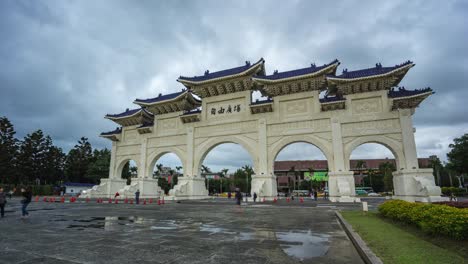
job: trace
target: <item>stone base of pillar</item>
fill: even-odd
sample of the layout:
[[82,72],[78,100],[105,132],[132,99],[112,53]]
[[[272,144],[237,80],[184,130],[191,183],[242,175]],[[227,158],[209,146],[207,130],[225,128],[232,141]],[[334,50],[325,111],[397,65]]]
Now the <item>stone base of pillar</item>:
[[131,184],[126,186],[118,191],[122,198],[135,198],[135,193],[138,189],[140,192],[140,198],[158,198],[164,194],[163,190],[159,187],[157,179],[147,178],[133,178]]
[[277,198],[277,185],[276,178],[275,176],[267,175],[252,175],[251,188],[251,197],[253,197],[253,192],[257,193],[258,199],[260,201],[264,199],[270,201],[271,201],[276,198]]
[[200,177],[179,177],[177,185],[174,188],[170,190],[169,195],[174,197],[174,200],[188,200],[205,199],[209,199],[208,192],[205,186],[205,179]]
[[351,171],[347,171],[343,172],[328,172],[329,180],[328,184],[329,192],[329,200],[332,202],[360,202],[360,198],[355,197],[355,189],[354,176],[353,178],[354,173]]
[[113,198],[116,192],[117,192],[126,186],[126,184],[127,180],[123,179],[118,179],[102,178],[100,181],[100,185],[97,185],[90,189],[84,191],[81,197],[88,198]]
[[441,189],[437,185],[436,187],[432,169],[411,169],[413,170],[404,169],[393,173],[393,180],[395,195],[391,198],[395,199],[399,199],[411,202],[430,202],[447,201],[450,199],[441,196]]

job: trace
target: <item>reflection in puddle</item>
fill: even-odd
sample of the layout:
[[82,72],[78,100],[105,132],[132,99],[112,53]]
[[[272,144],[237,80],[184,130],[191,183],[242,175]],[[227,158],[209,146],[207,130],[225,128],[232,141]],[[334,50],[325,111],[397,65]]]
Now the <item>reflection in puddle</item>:
[[202,232],[206,232],[211,233],[208,235],[217,234],[236,234],[236,232],[230,231],[229,231],[226,229],[221,227],[217,227],[213,225],[207,224],[202,224],[200,227],[200,231]]
[[163,220],[159,222],[158,221],[158,225],[152,226],[149,228],[152,230],[172,230],[182,228],[185,226],[182,226],[176,223],[176,221],[172,220]]
[[329,235],[323,234],[313,233],[309,230],[310,231],[300,231],[280,232],[276,232],[277,239],[280,241],[280,245],[284,252],[290,256],[294,257],[302,261],[304,259],[316,257],[325,255],[328,250],[329,246]]

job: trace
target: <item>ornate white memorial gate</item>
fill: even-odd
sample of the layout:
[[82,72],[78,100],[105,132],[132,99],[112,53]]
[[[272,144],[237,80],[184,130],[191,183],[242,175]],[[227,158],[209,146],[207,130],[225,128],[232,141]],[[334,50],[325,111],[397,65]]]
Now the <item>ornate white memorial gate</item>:
[[[338,77],[335,73],[340,63],[336,60],[321,66],[312,65],[307,68],[265,75],[264,59],[252,64],[248,61],[244,66],[193,77],[181,77],[177,80],[188,88],[180,92],[143,100],[137,99],[133,102],[141,107],[105,117],[119,124],[121,128],[100,135],[113,140],[109,179],[101,179],[101,184],[88,192],[89,196],[98,197],[111,196],[118,191],[123,195],[132,196],[138,188],[142,197],[158,197],[160,190],[152,176],[155,163],[165,153],[174,153],[179,157],[184,167],[184,175],[169,193],[177,199],[200,199],[208,197],[204,179],[200,176],[201,165],[208,152],[217,145],[230,142],[239,144],[249,152],[253,160],[252,192],[256,192],[261,198],[271,199],[277,195],[276,179],[273,170],[274,161],[279,152],[287,145],[297,142],[311,143],[320,149],[328,159],[330,200],[343,202],[356,201],[353,172],[350,171],[350,155],[355,148],[364,143],[380,143],[392,151],[397,162],[397,170],[394,174],[395,198],[411,201],[432,201],[440,199],[440,188],[435,185],[431,169],[420,169],[418,165],[412,118],[416,107],[427,97],[433,93],[431,89],[411,90],[396,87],[413,64],[409,61],[392,67],[382,67],[379,63],[373,68],[355,71],[344,70]],[[121,177],[122,168],[130,160],[134,160],[138,167],[138,176],[128,187]],[[269,99],[252,102],[251,95],[256,89]],[[319,93],[326,90],[328,94],[323,98],[319,98]],[[193,94],[198,95],[202,100],[195,98]]]

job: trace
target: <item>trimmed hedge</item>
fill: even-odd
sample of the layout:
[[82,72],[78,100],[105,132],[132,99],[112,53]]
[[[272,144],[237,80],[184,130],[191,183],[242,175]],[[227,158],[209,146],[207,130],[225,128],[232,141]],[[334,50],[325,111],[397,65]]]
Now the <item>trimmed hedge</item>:
[[442,186],[441,191],[444,195],[449,196],[453,193],[456,196],[463,196],[467,194],[466,190],[464,188],[452,187],[443,187]]
[[432,235],[442,235],[461,240],[468,238],[468,209],[463,209],[442,205],[414,203],[398,200],[392,200],[386,202],[379,206],[379,213],[383,216],[404,223],[417,226],[425,232]]

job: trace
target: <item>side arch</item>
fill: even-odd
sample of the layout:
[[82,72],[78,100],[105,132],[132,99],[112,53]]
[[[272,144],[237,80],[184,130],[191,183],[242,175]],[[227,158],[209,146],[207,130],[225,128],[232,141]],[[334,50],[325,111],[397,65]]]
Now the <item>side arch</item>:
[[142,169],[140,167],[140,161],[138,156],[126,156],[118,158],[116,163],[117,165],[115,168],[114,174],[114,178],[119,179],[121,179],[122,172],[123,168],[126,164],[128,161],[132,160],[135,162],[138,169]]
[[164,155],[169,153],[173,153],[174,154],[178,157],[181,162],[185,173],[186,159],[186,152],[179,149],[180,148],[172,147],[164,147],[162,148],[158,148],[147,157],[147,167],[145,170],[146,172],[145,177],[148,178],[152,178],[152,174],[157,161]]
[[404,155],[402,143],[392,139],[382,136],[361,136],[345,144],[344,148],[345,162],[345,168],[350,171],[350,158],[352,151],[362,144],[371,143],[376,143],[382,145],[386,147],[391,151],[395,158],[397,167],[397,170],[404,169],[406,168],[405,156]]
[[201,166],[206,156],[212,149],[221,144],[228,143],[233,143],[238,144],[244,148],[250,154],[253,164],[253,169],[255,173],[258,168],[258,153],[257,149],[258,144],[255,140],[248,138],[244,136],[224,136],[222,137],[215,137],[211,138],[204,142],[200,145],[195,148],[194,159],[194,166],[193,171],[197,173],[197,177],[201,175]]
[[274,163],[276,158],[281,150],[282,150],[287,146],[294,143],[308,143],[313,145],[319,149],[323,153],[326,158],[328,163],[329,171],[334,171],[334,160],[333,153],[331,147],[331,142],[326,141],[312,135],[296,135],[292,136],[287,136],[282,138],[274,144],[269,149],[268,166],[273,174],[274,168]]

